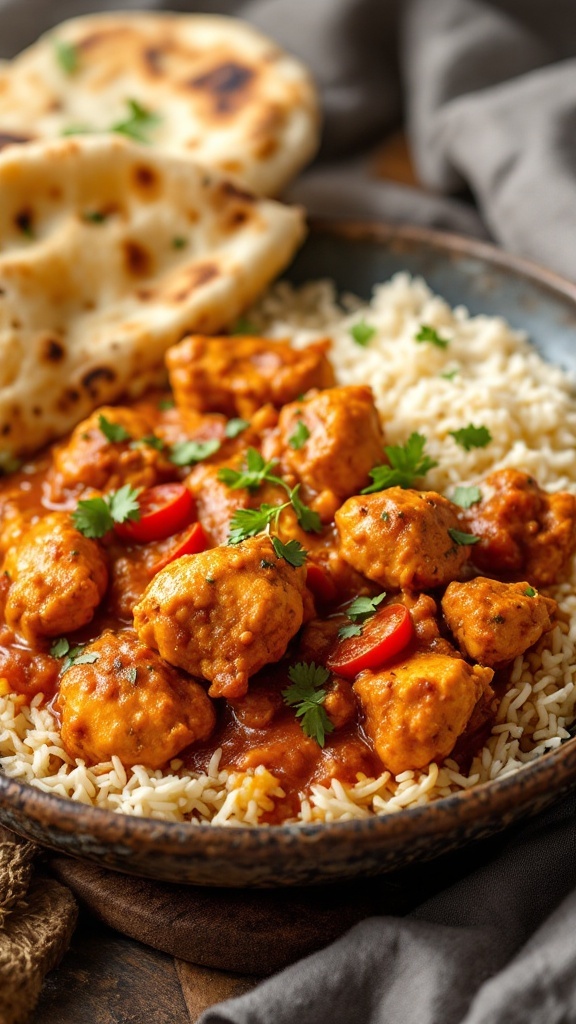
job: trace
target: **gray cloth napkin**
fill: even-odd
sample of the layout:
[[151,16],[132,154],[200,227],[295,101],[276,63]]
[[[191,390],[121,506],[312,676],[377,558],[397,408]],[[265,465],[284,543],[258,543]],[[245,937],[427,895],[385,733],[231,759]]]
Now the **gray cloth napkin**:
[[[124,8],[166,7],[171,9],[236,14],[247,18],[309,63],[320,87],[325,114],[324,138],[319,161],[286,193],[319,214],[361,216],[424,224],[493,238],[504,246],[576,280],[576,0],[233,0],[152,2],[124,0]],[[576,801],[573,796],[514,836],[503,852],[403,918],[379,916],[362,923],[336,943],[258,986],[250,993],[206,1012],[201,1024],[357,1024],[572,1024],[576,1020]],[[76,0],[0,0],[0,56],[9,57],[48,27],[73,14],[113,9],[114,0],[91,6]],[[424,192],[370,177],[370,150],[400,121],[406,122]]]

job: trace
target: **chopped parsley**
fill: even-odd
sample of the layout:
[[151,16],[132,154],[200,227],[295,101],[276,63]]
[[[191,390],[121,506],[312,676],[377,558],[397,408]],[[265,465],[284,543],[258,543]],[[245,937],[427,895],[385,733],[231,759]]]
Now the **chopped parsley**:
[[98,652],[90,652],[84,653],[85,644],[81,644],[71,647],[69,641],[65,638],[61,638],[52,644],[50,651],[51,655],[59,659],[64,659],[60,671],[61,676],[70,668],[74,665],[91,664],[95,663],[99,657]]
[[[271,471],[276,467],[276,460],[265,461],[262,455],[255,448],[247,448],[244,464],[241,470],[236,470],[223,466],[218,473],[218,479],[233,490],[246,489],[253,493],[265,482],[274,484],[285,490],[288,496],[288,502],[276,506],[262,504],[259,509],[238,509],[232,518],[229,543],[238,543],[250,536],[254,536],[273,522],[277,525],[279,513],[292,504],[300,526],[307,532],[322,532],[322,525],[319,515],[308,507],[299,497],[300,485],[291,488]],[[264,524],[256,529],[258,521]]]
[[373,598],[364,596],[360,596],[353,600],[346,610],[346,614],[351,623],[343,626],[338,630],[338,639],[345,639],[362,634],[362,624],[376,613],[378,607],[386,596],[386,592],[384,592]]
[[85,211],[82,215],[82,219],[89,223],[100,224],[106,221],[109,215],[107,213],[100,211],[97,210],[93,211]]
[[524,591],[524,595],[531,598],[537,596],[537,591],[532,586],[528,586]]
[[289,437],[288,442],[289,446],[294,450],[300,450],[304,445],[310,436],[310,432],[308,428],[302,420],[299,420],[291,436]]
[[414,340],[419,343],[423,343],[427,342],[432,344],[439,348],[444,349],[448,348],[449,341],[441,337],[438,333],[436,329],[428,325],[422,324],[416,335],[414,336]]
[[159,400],[157,404],[158,410],[162,411],[166,411],[175,408],[175,400],[171,397],[166,397]]
[[187,243],[187,239],[181,236],[177,236],[172,239],[171,245],[173,249],[178,250],[186,247]]
[[113,443],[121,442],[131,440],[131,436],[127,430],[120,424],[109,421],[104,415],[100,414],[98,420],[98,427],[107,440]]
[[150,141],[148,135],[150,131],[160,120],[159,116],[143,107],[136,99],[127,99],[128,111],[128,115],[125,119],[115,123],[110,128],[111,132],[122,134],[137,142],[146,144]]
[[466,427],[453,431],[448,432],[464,450],[469,451],[475,448],[482,448],[489,444],[492,440],[492,436],[489,430],[484,425],[476,426],[471,423]]
[[271,524],[276,525],[281,512],[291,504],[287,502],[281,505],[262,504],[259,509],[237,509],[231,519],[228,544],[232,545],[240,543],[246,539],[262,532]]
[[141,489],[136,489],[127,484],[118,490],[111,492],[104,497],[98,497],[79,501],[76,509],[71,515],[72,521],[76,529],[86,537],[93,539],[102,538],[117,523],[122,523],[128,520],[138,521],[141,515],[138,499]]
[[239,418],[231,418],[226,424],[224,433],[226,438],[233,439],[246,430],[250,425],[249,421]]
[[366,347],[376,333],[376,328],[369,324],[363,319],[362,319],[350,328],[349,332],[355,343],[362,347]]
[[170,454],[170,460],[174,465],[182,467],[197,463],[210,457],[218,451],[221,443],[218,439],[210,439],[203,441],[196,441],[192,440],[177,443],[172,446]]
[[462,546],[474,545],[479,542],[481,538],[478,536],[466,533],[453,528],[448,528],[448,533],[450,537],[457,545]]
[[482,493],[479,487],[475,486],[463,486],[461,485],[456,487],[451,499],[453,503],[465,509],[469,508],[475,504],[479,503],[482,499]]
[[440,377],[446,380],[451,381],[457,376],[459,372],[459,368],[454,368],[440,373]]
[[134,449],[144,446],[149,447],[160,452],[164,450],[165,445],[161,438],[160,438],[154,434],[146,435],[131,443],[130,447]]
[[276,460],[265,461],[263,457],[256,449],[249,447],[246,451],[243,468],[239,471],[228,467],[222,467],[218,473],[218,479],[233,490],[244,489],[254,492],[266,481],[279,484],[283,487],[283,482],[270,471],[278,464]]
[[300,483],[294,489],[288,489],[290,500],[296,514],[299,524],[305,532],[311,532],[318,533],[322,532],[322,525],[319,514],[310,509],[299,497]]
[[63,72],[68,75],[72,75],[78,69],[79,61],[78,48],[73,44],[63,40],[56,40],[54,48],[56,60]]
[[386,446],[384,450],[390,465],[380,465],[373,468],[369,474],[373,481],[371,485],[363,489],[361,493],[371,493],[395,486],[406,488],[412,487],[415,478],[424,476],[428,471],[439,464],[424,453],[426,437],[414,431],[403,446]]
[[281,557],[294,567],[300,567],[305,563],[307,555],[306,551],[296,539],[292,539],[286,543],[282,542],[279,537],[273,536],[271,539],[272,545],[277,556]]
[[324,747],[326,734],[331,733],[335,728],[323,706],[327,695],[323,686],[329,678],[329,672],[324,668],[313,663],[301,662],[290,668],[288,674],[292,684],[281,692],[287,706],[294,708],[296,717],[302,719],[300,723],[303,731],[306,736],[315,740],[320,747]]

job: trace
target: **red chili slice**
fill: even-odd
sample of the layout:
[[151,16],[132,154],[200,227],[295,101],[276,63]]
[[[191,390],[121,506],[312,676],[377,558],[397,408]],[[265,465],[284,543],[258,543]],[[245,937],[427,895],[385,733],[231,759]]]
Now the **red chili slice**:
[[375,669],[398,654],[410,641],[415,633],[408,608],[401,604],[391,604],[383,607],[370,619],[363,624],[361,635],[341,640],[326,662],[328,668],[346,678],[353,678],[364,669]]
[[164,539],[183,529],[195,516],[195,503],[191,494],[183,484],[174,482],[154,486],[142,492],[138,499],[141,513],[139,521],[128,521],[115,525],[114,529],[122,539],[138,543],[146,543]]
[[337,593],[336,587],[331,577],[323,568],[312,562],[307,562],[307,572],[306,583],[315,598],[321,602],[328,603],[332,602],[336,599]]
[[209,545],[204,529],[200,523],[196,522],[191,526],[181,538],[154,566],[152,571],[154,575],[173,561],[185,555],[196,554],[208,549]]

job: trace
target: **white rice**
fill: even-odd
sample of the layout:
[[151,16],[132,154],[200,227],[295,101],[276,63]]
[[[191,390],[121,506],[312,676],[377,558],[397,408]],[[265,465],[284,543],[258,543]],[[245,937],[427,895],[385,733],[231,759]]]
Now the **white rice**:
[[[250,321],[271,338],[290,337],[298,348],[320,337],[332,337],[331,359],[340,383],[371,383],[389,443],[403,443],[415,429],[427,436],[426,452],[440,463],[426,476],[426,487],[450,495],[456,483],[477,483],[488,471],[510,466],[530,472],[547,490],[576,490],[576,404],[571,377],[541,359],[524,338],[498,317],[470,317],[463,307],[453,310],[421,281],[399,273],[387,284],[377,287],[368,306],[351,296],[339,300],[330,282],[315,282],[297,290],[281,282],[249,314]],[[560,604],[560,622],[534,649],[514,661],[510,687],[502,700],[488,741],[464,776],[453,760],[395,777],[385,771],[377,780],[360,777],[352,787],[333,779],[330,786],[313,785],[302,801],[298,821],[339,821],[397,812],[508,774],[563,743],[576,716],[576,569],[568,581],[548,591]],[[176,759],[164,773],[139,766],[126,770],[118,759],[92,767],[69,757],[63,749],[56,721],[37,696],[29,707],[0,679],[0,764],[6,775],[76,801],[142,817],[230,826],[256,825],[284,794],[279,781],[264,766],[244,773],[219,769],[220,751],[216,751],[205,774],[191,773]],[[488,427],[493,439],[487,447],[465,452],[448,433],[471,423]],[[449,343],[446,349],[413,340],[422,323],[434,327]],[[376,329],[366,348],[355,343],[349,329],[361,319]],[[440,374],[457,370],[450,380]]]

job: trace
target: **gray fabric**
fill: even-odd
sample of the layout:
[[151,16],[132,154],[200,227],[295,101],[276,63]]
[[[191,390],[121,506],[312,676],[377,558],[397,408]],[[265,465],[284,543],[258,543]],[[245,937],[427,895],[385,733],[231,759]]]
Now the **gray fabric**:
[[[125,8],[153,7],[241,14],[307,61],[319,83],[325,112],[325,129],[320,161],[289,190],[288,196],[306,203],[313,212],[409,221],[480,235],[490,234],[504,246],[576,279],[576,5],[574,0],[222,0],[173,0],[170,4],[125,0]],[[576,798],[572,797],[516,835],[500,855],[448,887],[404,919],[379,916],[362,923],[336,943],[257,987],[253,992],[206,1012],[202,1024],[317,1024],[569,1024],[576,1019]],[[0,0],[0,56],[10,56],[42,31],[71,14],[114,8],[114,0],[89,7],[80,0]],[[405,116],[424,192],[375,179],[367,151]]]

